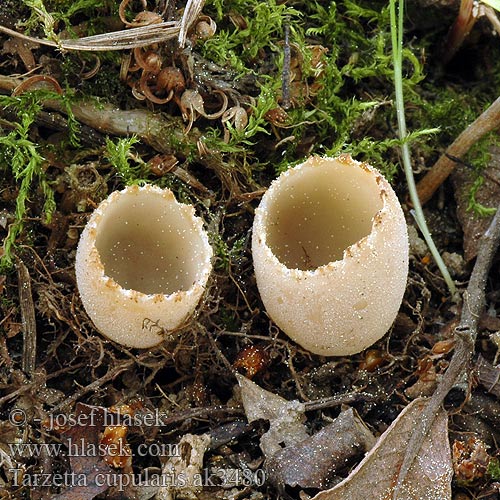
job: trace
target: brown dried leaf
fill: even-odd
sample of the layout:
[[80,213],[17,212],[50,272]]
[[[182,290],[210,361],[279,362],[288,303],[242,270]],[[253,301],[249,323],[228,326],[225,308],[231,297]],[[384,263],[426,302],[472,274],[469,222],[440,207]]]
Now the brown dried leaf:
[[[457,216],[464,232],[464,253],[466,261],[473,259],[477,254],[479,240],[488,228],[493,216],[486,217],[482,217],[468,209],[470,192],[473,183],[471,170],[458,163],[451,177],[453,182],[457,204]],[[476,201],[487,207],[496,207],[500,198],[500,148],[492,146],[491,151],[491,160],[489,165],[483,173],[484,182],[475,195]]]
[[17,55],[22,61],[27,71],[31,71],[36,66],[36,62],[31,50],[39,49],[40,45],[31,41],[27,40],[22,40],[18,38],[10,38],[4,42],[2,51],[0,52],[3,54],[11,54],[15,56]]
[[332,424],[328,425],[307,439],[295,445],[289,446],[278,452],[267,461],[266,468],[270,480],[279,487],[285,485],[322,489],[328,486],[328,482],[336,472],[345,468],[356,455],[368,451],[375,443],[375,438],[354,410],[350,408],[341,413]]
[[104,460],[110,465],[115,468],[130,468],[132,463],[132,452],[127,440],[128,427],[124,425],[119,425],[115,426],[107,426],[104,430],[101,438],[100,445],[104,451],[103,456]]
[[247,417],[250,422],[260,419],[270,420],[269,431],[262,436],[260,444],[266,458],[266,467],[270,480],[279,487],[286,485],[308,488],[325,488],[334,473],[344,468],[354,456],[371,448],[375,440],[371,433],[352,409],[342,412],[335,421],[312,436],[308,435],[304,424],[305,418],[305,406],[297,401],[288,401],[283,398],[263,389],[243,376],[237,375],[241,391],[241,396]]
[[489,311],[484,311],[479,320],[479,330],[485,330],[483,329],[489,330],[493,332],[500,331],[500,318],[496,316],[492,316]]
[[77,403],[75,414],[75,425],[69,425],[63,432],[62,436],[71,452],[69,459],[75,484],[54,497],[53,500],[90,500],[110,487],[101,479],[115,473],[95,450],[99,450],[100,434],[103,427],[105,408]]
[[304,425],[305,419],[305,406],[298,401],[288,401],[281,397],[263,389],[242,375],[236,374],[241,390],[241,396],[246,415],[249,422],[261,419],[269,420],[270,426],[269,431],[262,436],[260,446],[266,458],[270,458],[284,447],[296,444],[309,438]]
[[431,396],[436,388],[437,386],[437,373],[432,359],[430,356],[426,356],[422,359],[418,360],[418,368],[416,373],[419,378],[414,384],[405,390],[405,394],[408,398],[413,399],[424,396]]
[[[387,500],[391,500],[399,472],[411,434],[428,400],[418,399],[409,404],[379,439],[376,445],[346,479],[333,488],[318,494],[311,500]],[[402,486],[399,499],[412,500],[451,500],[451,486],[452,472],[451,455],[447,429],[447,414],[443,410],[436,417],[419,453]]]

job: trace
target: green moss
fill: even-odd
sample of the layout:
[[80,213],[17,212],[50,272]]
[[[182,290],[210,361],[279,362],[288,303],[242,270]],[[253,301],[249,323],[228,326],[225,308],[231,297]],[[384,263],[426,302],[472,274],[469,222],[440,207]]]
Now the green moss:
[[228,271],[232,261],[237,260],[242,254],[245,248],[246,237],[237,238],[230,243],[227,243],[219,233],[211,234],[211,243],[215,251],[216,258],[215,263],[215,269]]
[[104,155],[109,162],[114,168],[117,175],[121,178],[125,185],[140,184],[147,182],[146,178],[147,174],[147,170],[145,164],[139,156],[134,151],[133,146],[140,142],[137,137],[134,136],[126,138],[118,138],[114,140],[106,137],[106,143]]
[[[219,0],[206,3],[215,7],[217,19],[223,20],[223,12],[230,12],[232,17],[239,17],[240,29],[226,19],[214,37],[204,42],[200,49],[204,57],[222,66],[229,67],[241,75],[251,71],[258,73],[262,60],[269,58],[271,53],[278,53],[281,49],[277,42],[283,38],[283,23],[286,22],[298,24],[301,17],[300,12],[282,3],[278,3],[274,0],[264,2],[257,0],[246,1],[236,0],[224,4]],[[269,60],[270,65],[275,63]]]
[[500,461],[496,458],[491,458],[491,459],[488,465],[488,471],[487,471],[492,480],[496,481],[500,481]]
[[465,158],[466,163],[472,167],[474,180],[470,189],[467,210],[474,211],[477,215],[485,217],[493,215],[496,211],[496,207],[487,207],[483,205],[476,200],[476,195],[485,181],[483,173],[490,163],[491,159],[491,148],[493,145],[500,146],[500,140],[496,132],[492,132],[484,137],[479,141],[470,149]]
[[117,12],[117,7],[116,3],[110,0],[22,0],[25,5],[31,10],[31,15],[28,20],[22,24],[30,30],[34,30],[41,25],[47,38],[57,42],[59,38],[57,31],[62,28],[61,25],[71,34],[76,36],[73,26],[72,20],[78,16],[81,20],[82,16],[91,20],[98,18],[104,15],[109,15]]
[[31,140],[29,132],[42,106],[42,102],[46,99],[63,99],[59,95],[52,92],[43,91],[25,92],[17,97],[0,96],[0,106],[12,109],[17,115],[19,121],[14,123],[11,131],[0,136],[0,167],[6,175],[12,176],[18,187],[18,194],[16,199],[15,220],[10,226],[8,234],[4,241],[3,246],[4,253],[0,261],[0,267],[4,268],[12,266],[14,245],[23,228],[23,221],[27,211],[27,202],[31,194],[39,189],[44,197],[43,214],[49,222],[55,209],[54,194],[45,175],[45,160],[38,145]]
[[[31,132],[32,127],[45,101],[50,100],[59,102],[66,113],[68,129],[66,139],[60,141],[57,147],[63,152],[68,147],[78,148],[80,144],[79,139],[79,125],[74,116],[71,107],[72,93],[69,89],[63,95],[47,90],[34,90],[15,96],[0,96],[0,106],[13,112],[17,115],[17,119],[5,133],[0,136],[0,169],[4,171],[5,177],[12,177],[18,188],[18,194],[16,200],[15,219],[9,228],[9,232],[3,244],[4,254],[0,261],[0,268],[8,268],[13,263],[13,253],[16,242],[24,227],[24,219],[28,211],[27,202],[36,193],[42,194],[44,201],[41,215],[49,222],[56,207],[54,193],[45,172],[47,162],[44,158],[41,145],[34,142]],[[45,147],[55,149],[52,144]]]
[[487,207],[483,205],[476,200],[476,195],[478,191],[484,183],[484,178],[480,174],[473,183],[470,191],[467,209],[469,211],[473,211],[477,214],[483,217],[487,217],[492,215],[496,213],[496,207]]

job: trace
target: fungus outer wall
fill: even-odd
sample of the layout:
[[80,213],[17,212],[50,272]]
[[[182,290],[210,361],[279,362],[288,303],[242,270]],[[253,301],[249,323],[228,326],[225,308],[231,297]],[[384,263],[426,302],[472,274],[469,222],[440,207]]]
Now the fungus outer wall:
[[109,338],[130,347],[150,347],[161,342],[165,336],[180,326],[194,311],[203,292],[211,270],[212,250],[200,219],[196,217],[192,206],[178,203],[170,190],[149,186],[132,186],[122,191],[113,192],[93,213],[82,234],[78,248],[75,267],[79,292],[85,308],[98,330]]
[[382,337],[390,327],[399,309],[405,289],[408,270],[408,240],[405,218],[398,200],[392,188],[379,172],[369,165],[357,162],[346,154],[336,158],[312,157],[302,164],[287,171],[274,181],[262,199],[254,219],[252,248],[257,285],[268,314],[281,329],[301,346],[317,354],[330,355],[346,355],[361,351]]

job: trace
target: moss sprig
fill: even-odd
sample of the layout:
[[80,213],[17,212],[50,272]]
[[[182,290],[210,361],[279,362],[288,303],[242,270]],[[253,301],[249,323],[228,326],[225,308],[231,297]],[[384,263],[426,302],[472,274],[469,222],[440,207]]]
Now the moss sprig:
[[0,137],[0,167],[8,175],[12,175],[18,186],[18,194],[16,200],[15,219],[9,228],[8,234],[3,243],[3,254],[0,260],[0,268],[11,267],[13,261],[13,252],[16,240],[22,231],[27,210],[27,203],[30,196],[39,188],[44,196],[43,214],[49,222],[56,207],[53,191],[45,175],[45,159],[40,151],[40,147],[30,138],[30,130],[36,118],[42,107],[42,102],[48,98],[61,98],[56,93],[39,90],[31,92],[27,92],[15,97],[5,96],[0,96],[0,106],[12,109],[17,115],[19,121],[14,123],[11,131]]

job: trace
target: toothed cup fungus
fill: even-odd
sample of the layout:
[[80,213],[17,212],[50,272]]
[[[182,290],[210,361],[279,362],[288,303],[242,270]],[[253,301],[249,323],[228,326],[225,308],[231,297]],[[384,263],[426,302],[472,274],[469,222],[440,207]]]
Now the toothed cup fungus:
[[329,356],[349,355],[359,352],[383,337],[393,322],[399,309],[406,286],[408,267],[408,238],[405,220],[399,201],[390,185],[379,172],[369,165],[355,161],[347,154],[334,158],[311,157],[304,163],[281,174],[264,195],[256,212],[253,227],[252,251],[257,284],[263,302],[270,317],[293,340],[313,353]]
[[77,251],[75,267],[78,288],[85,309],[99,331],[110,339],[129,347],[146,348],[159,344],[165,336],[180,326],[194,311],[205,288],[211,269],[212,250],[200,218],[196,217],[192,206],[177,202],[171,190],[149,186],[132,186],[120,191],[113,192],[92,214],[81,236]]

